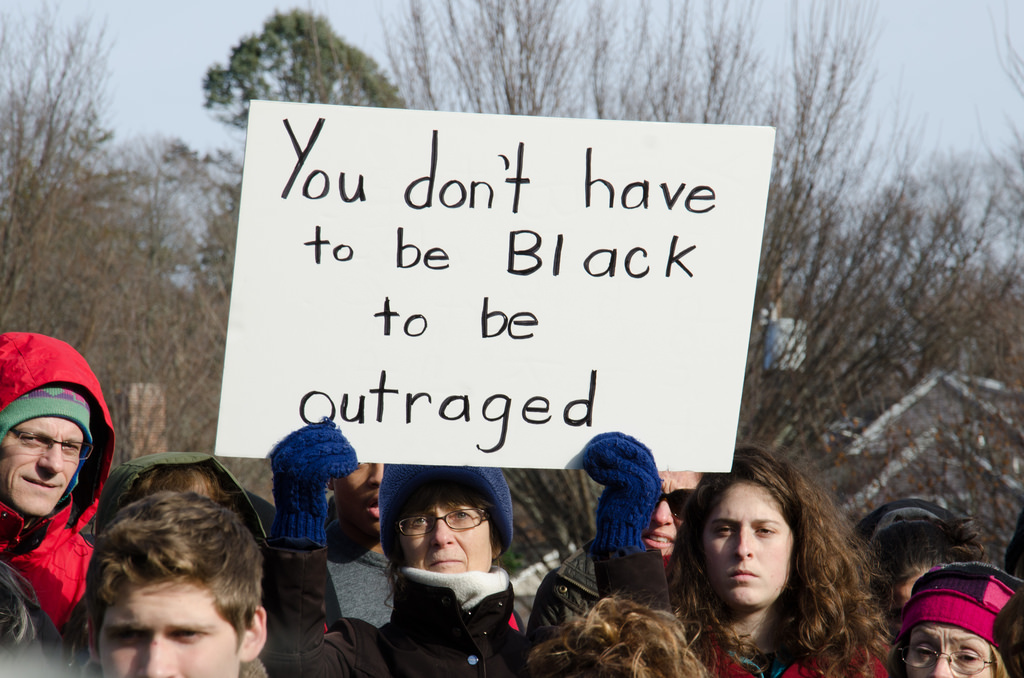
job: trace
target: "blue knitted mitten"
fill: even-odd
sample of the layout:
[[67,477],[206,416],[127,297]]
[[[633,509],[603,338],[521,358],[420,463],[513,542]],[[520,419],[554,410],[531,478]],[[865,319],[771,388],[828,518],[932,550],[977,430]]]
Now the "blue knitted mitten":
[[276,508],[275,518],[271,529],[271,537],[307,538],[321,545],[326,544],[325,521],[327,512],[326,485],[330,479],[348,476],[358,465],[355,451],[337,426],[325,417],[321,422],[307,425],[291,433],[278,443],[269,455],[273,473],[273,492]]
[[605,487],[598,502],[596,515],[597,533],[590,550],[592,555],[607,555],[623,549],[644,551],[641,535],[649,522],[660,495],[662,485],[653,456],[647,446],[630,436],[616,432],[597,434],[584,449],[584,468],[592,479]]

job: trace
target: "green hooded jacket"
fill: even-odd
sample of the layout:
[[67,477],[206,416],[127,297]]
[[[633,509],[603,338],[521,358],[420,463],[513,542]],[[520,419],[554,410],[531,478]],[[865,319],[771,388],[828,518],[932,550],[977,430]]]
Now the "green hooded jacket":
[[121,499],[138,480],[142,473],[159,466],[202,465],[212,468],[222,487],[235,497],[236,510],[256,539],[260,542],[266,538],[267,530],[273,519],[274,507],[270,502],[246,490],[228,469],[215,457],[207,454],[186,452],[169,452],[142,456],[128,461],[112,469],[100,496],[93,524],[93,534],[100,534],[110,522],[121,506]]

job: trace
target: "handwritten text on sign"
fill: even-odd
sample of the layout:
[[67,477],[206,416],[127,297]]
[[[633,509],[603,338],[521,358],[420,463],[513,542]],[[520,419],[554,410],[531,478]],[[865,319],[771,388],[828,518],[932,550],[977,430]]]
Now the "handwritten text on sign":
[[648,443],[664,468],[708,470],[728,469],[738,415],[774,135],[770,128],[532,118],[254,102],[250,112],[217,450],[218,455],[261,456],[288,431],[326,416],[338,422],[363,461],[550,467],[575,466],[581,446],[598,431],[623,430]]

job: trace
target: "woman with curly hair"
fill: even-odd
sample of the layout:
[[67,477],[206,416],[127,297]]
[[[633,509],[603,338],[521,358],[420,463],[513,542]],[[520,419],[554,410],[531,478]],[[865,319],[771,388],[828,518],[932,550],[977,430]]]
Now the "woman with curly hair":
[[531,678],[709,678],[708,673],[691,649],[682,627],[670,612],[650,608],[625,598],[614,596],[602,599],[583,617],[576,618],[558,627],[558,634],[534,647],[529,656],[528,671]]
[[744,445],[735,451],[731,473],[705,475],[687,503],[679,538],[690,547],[676,548],[669,566],[669,587],[678,616],[688,627],[699,659],[722,678],[814,678],[880,678],[886,675],[882,662],[887,651],[881,613],[870,591],[865,547],[827,494],[790,463],[759,447]]

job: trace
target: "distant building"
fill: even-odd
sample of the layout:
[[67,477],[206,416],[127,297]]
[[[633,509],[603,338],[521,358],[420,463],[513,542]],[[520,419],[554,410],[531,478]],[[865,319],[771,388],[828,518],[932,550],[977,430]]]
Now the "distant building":
[[918,497],[977,519],[989,559],[999,565],[1024,500],[1024,392],[998,382],[937,370],[866,426],[854,419],[832,429],[825,443],[833,448],[834,466],[827,474],[844,508],[856,520],[881,504],[903,497]]

